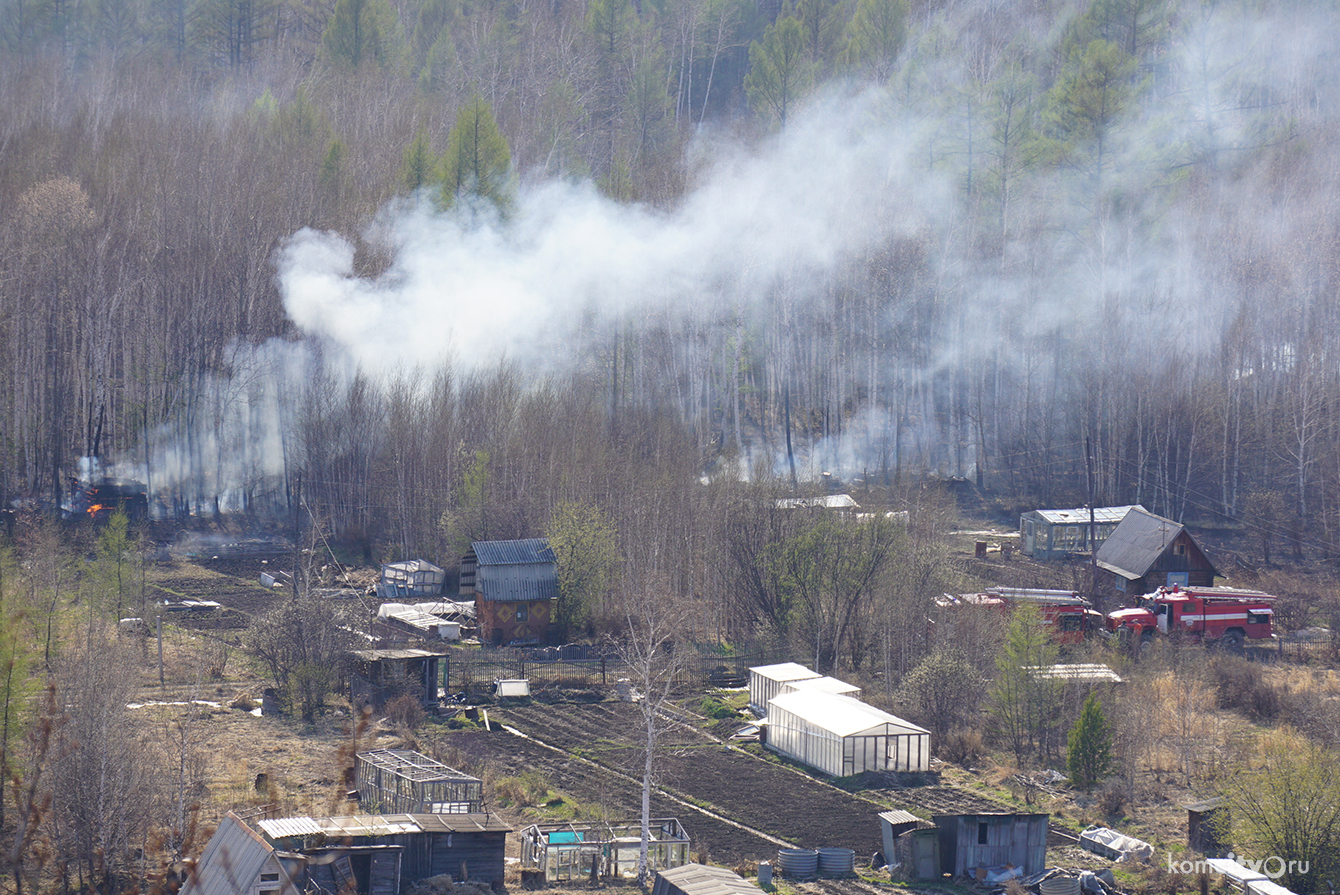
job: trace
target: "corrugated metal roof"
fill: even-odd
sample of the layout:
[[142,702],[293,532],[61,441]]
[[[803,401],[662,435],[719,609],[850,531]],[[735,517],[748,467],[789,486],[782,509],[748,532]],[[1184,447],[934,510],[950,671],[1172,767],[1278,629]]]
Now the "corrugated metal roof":
[[[1041,509],[1033,511],[1045,521],[1055,524],[1087,524],[1089,520],[1089,509],[1085,507],[1070,509]],[[1121,522],[1131,509],[1145,510],[1141,505],[1127,505],[1129,506],[1093,508],[1094,523],[1104,523]]]
[[1142,578],[1153,566],[1176,537],[1184,531],[1184,526],[1172,520],[1155,515],[1137,507],[1129,512],[1099,549],[1096,559],[1099,566],[1129,579]]
[[549,563],[556,563],[556,558],[546,538],[503,541],[489,541],[473,542],[471,546],[480,566]]
[[877,815],[883,820],[893,825],[918,822],[920,819],[916,815],[904,810],[888,810]]
[[551,565],[528,564],[481,567],[473,586],[488,601],[531,602],[557,599],[559,595],[555,568]]
[[858,503],[848,494],[842,494],[813,497],[779,498],[775,502],[775,507],[781,509],[804,508],[855,509],[860,508]]
[[658,871],[656,881],[653,887],[653,895],[665,895],[675,890],[688,895],[759,895],[760,889],[729,869],[691,863],[679,867]]
[[308,816],[271,819],[262,819],[255,822],[257,827],[271,839],[280,839],[311,835],[321,832],[321,828],[315,820]]
[[376,837],[421,832],[421,828],[412,815],[355,815],[321,818],[317,819],[320,831],[328,837]]
[[820,675],[805,666],[792,662],[774,664],[749,668],[750,672],[766,679],[777,682],[787,682],[820,677]]
[[1026,666],[1033,675],[1040,678],[1073,682],[1096,683],[1119,683],[1123,681],[1118,674],[1107,666],[1099,664],[1059,664],[1044,667]]
[[926,730],[905,720],[850,697],[816,692],[794,692],[776,696],[769,701],[769,714],[775,706],[840,737],[852,735],[885,725],[907,734],[930,734]]
[[441,832],[512,832],[514,828],[497,816],[492,814],[417,814],[411,816],[424,832],[432,833]]
[[207,844],[182,890],[182,895],[232,895],[250,890],[274,850],[258,833],[230,812],[225,818]]
[[431,651],[413,648],[400,648],[396,649],[352,650],[351,655],[366,661],[377,661],[422,658],[440,657],[440,654]]
[[387,837],[406,833],[467,832],[510,832],[513,828],[500,818],[490,814],[367,814],[316,818],[298,817],[256,821],[256,826],[271,839],[275,841],[318,834],[322,834],[329,840]]

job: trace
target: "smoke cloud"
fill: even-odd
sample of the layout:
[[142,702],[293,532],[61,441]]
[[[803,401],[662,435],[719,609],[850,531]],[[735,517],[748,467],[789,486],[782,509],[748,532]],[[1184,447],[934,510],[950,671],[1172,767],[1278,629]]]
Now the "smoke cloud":
[[468,366],[488,365],[505,355],[524,364],[540,364],[569,352],[575,321],[597,322],[658,308],[710,315],[727,306],[756,301],[783,275],[821,279],[862,249],[898,233],[911,234],[930,225],[949,203],[950,184],[907,163],[916,141],[913,133],[891,127],[876,114],[882,93],[873,91],[815,105],[757,151],[719,145],[701,154],[716,159],[695,187],[673,211],[619,203],[600,195],[590,183],[550,181],[521,187],[514,218],[506,222],[468,220],[435,210],[426,199],[388,209],[367,235],[395,254],[390,269],[375,279],[353,277],[354,247],[339,234],[303,230],[281,252],[280,281],[288,313],[303,330],[339,346],[366,370],[438,365],[449,357]]

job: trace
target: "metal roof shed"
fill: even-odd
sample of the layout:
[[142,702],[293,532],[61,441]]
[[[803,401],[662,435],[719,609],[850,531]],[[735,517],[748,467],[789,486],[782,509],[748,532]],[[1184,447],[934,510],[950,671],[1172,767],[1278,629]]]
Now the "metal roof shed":
[[749,686],[750,694],[749,706],[761,715],[767,712],[769,700],[781,693],[783,684],[799,680],[819,678],[821,676],[805,666],[792,662],[781,663],[750,668]]
[[795,692],[774,697],[768,704],[767,747],[838,778],[868,771],[928,771],[930,766],[930,735],[928,731],[902,719],[850,697],[812,692]]

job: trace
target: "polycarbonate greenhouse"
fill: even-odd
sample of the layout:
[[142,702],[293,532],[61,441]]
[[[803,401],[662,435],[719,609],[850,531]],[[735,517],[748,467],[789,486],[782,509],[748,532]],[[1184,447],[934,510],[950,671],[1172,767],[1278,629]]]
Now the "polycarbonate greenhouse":
[[928,771],[930,767],[930,735],[927,730],[851,697],[817,692],[794,692],[774,697],[768,704],[766,742],[768,748],[836,777],[842,777],[869,771]]
[[770,700],[781,693],[785,684],[800,680],[820,678],[820,675],[803,665],[792,662],[782,663],[749,668],[749,706],[761,715],[765,714]]

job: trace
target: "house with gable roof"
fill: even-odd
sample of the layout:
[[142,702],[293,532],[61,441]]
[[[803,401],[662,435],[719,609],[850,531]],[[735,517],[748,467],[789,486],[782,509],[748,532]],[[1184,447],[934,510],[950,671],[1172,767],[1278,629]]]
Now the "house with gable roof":
[[1182,524],[1149,512],[1138,506],[1131,508],[1097,552],[1096,563],[1116,590],[1131,595],[1143,595],[1163,586],[1213,587],[1219,572]]
[[474,596],[480,641],[496,645],[515,643],[547,643],[553,640],[556,629],[552,616],[558,597],[557,562],[547,538],[474,542],[460,564],[460,594]]

